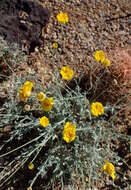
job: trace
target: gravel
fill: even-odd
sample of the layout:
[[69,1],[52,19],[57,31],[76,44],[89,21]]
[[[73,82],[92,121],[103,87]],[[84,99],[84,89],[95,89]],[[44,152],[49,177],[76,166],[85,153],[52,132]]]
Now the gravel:
[[[32,70],[34,70],[34,67],[44,85],[47,79],[47,83],[51,82],[53,70],[54,69],[53,65],[55,65],[59,68],[64,65],[70,65],[75,71],[79,76],[81,72],[86,72],[88,65],[92,63],[93,59],[93,54],[95,50],[99,49],[103,49],[108,54],[112,51],[118,48],[129,48],[131,43],[130,32],[130,26],[131,14],[130,7],[131,1],[125,0],[86,0],[60,0],[40,0],[41,5],[49,10],[50,14],[49,22],[46,28],[47,29],[43,28],[42,33],[44,40],[43,46],[41,46],[40,51],[36,51],[32,56],[33,57],[32,66]],[[60,11],[68,12],[69,18],[69,23],[65,25],[61,25],[57,23],[56,16]],[[52,42],[58,42],[59,47],[56,51],[52,47]]]

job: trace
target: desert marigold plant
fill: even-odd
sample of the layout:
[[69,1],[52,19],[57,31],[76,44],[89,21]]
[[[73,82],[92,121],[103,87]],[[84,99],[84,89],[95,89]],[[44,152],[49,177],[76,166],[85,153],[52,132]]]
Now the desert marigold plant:
[[19,92],[19,96],[20,100],[25,102],[26,101],[28,97],[30,97],[33,86],[33,83],[29,81],[27,81],[20,87]]
[[105,55],[104,51],[100,50],[97,50],[94,55],[95,60],[98,62],[99,62],[103,63],[105,59]]
[[52,45],[53,49],[57,49],[58,47],[58,43],[56,42],[55,41]]
[[46,95],[42,92],[38,92],[40,93],[37,93],[37,99],[40,103],[41,102],[45,99]]
[[[96,73],[95,78],[99,79],[95,81],[93,77],[94,73],[89,71],[87,76],[89,80],[89,85],[87,90],[83,90],[82,87],[81,82],[78,78],[74,78],[73,83],[67,82],[63,81],[62,79],[69,81],[73,79],[74,75],[74,71],[69,67],[65,66],[58,70],[55,64],[54,71],[54,75],[52,83],[47,83],[44,87],[36,76],[29,76],[31,81],[27,81],[19,87],[20,82],[24,79],[18,79],[14,81],[15,85],[13,91],[17,91],[21,97],[22,103],[18,102],[14,95],[12,99],[5,102],[0,110],[1,119],[0,120],[0,133],[4,131],[9,130],[8,126],[11,127],[11,132],[1,144],[0,149],[0,158],[7,160],[7,163],[1,166],[0,173],[0,188],[7,189],[2,187],[3,184],[7,185],[10,180],[14,181],[18,179],[16,174],[19,168],[24,172],[28,168],[32,174],[28,181],[23,188],[34,189],[36,180],[39,182],[44,181],[41,188],[46,189],[54,189],[54,186],[60,184],[61,185],[60,189],[64,189],[64,182],[69,180],[69,188],[73,190],[78,188],[77,184],[73,183],[79,180],[80,189],[95,189],[96,184],[105,185],[106,178],[103,180],[103,174],[104,172],[110,176],[114,180],[116,177],[115,168],[113,164],[108,161],[103,164],[105,158],[114,160],[114,165],[120,160],[117,154],[112,150],[111,145],[120,138],[117,127],[114,126],[114,119],[117,114],[116,110],[120,108],[116,105],[114,106],[107,101],[101,98],[101,96],[95,94],[98,89],[98,82],[101,83],[101,75]],[[95,57],[106,67],[110,66],[110,61],[105,57],[103,62],[103,56],[101,51],[100,54]],[[102,78],[103,76],[103,69],[106,74],[107,70],[102,68]],[[36,81],[34,89],[32,81]],[[30,97],[28,103],[24,102]],[[32,88],[33,90],[33,96],[31,97]],[[10,159],[11,155],[13,158],[12,162]],[[116,189],[116,184],[112,187]],[[100,102],[96,101],[98,97]],[[46,95],[42,93],[46,91]],[[9,169],[13,167],[13,171]],[[12,179],[14,174],[14,179]]]
[[44,98],[43,102],[42,100],[41,102],[41,106],[42,110],[47,112],[52,110],[54,104],[54,100],[53,97],[48,98],[49,97]]
[[29,81],[26,81],[24,84],[24,86],[28,86],[31,90],[33,87],[33,82]]
[[91,104],[91,113],[92,115],[97,117],[103,114],[104,112],[104,108],[102,104],[102,103],[99,102],[95,102]]
[[65,142],[70,143],[75,140],[76,134],[76,125],[70,122],[66,122],[64,126],[63,137],[64,141],[67,141]]
[[49,124],[49,119],[45,116],[44,116],[40,118],[40,125],[43,127],[47,127]]
[[98,62],[102,63],[105,67],[109,67],[111,64],[110,60],[108,58],[107,59],[103,50],[97,50],[94,55],[95,60]]
[[67,24],[69,20],[68,15],[68,14],[64,12],[59,12],[61,13],[57,14],[56,18],[57,18],[58,23]]
[[34,169],[34,165],[31,161],[28,165],[28,169],[30,170],[33,170]]
[[115,174],[115,168],[113,164],[106,160],[104,166],[103,165],[103,170],[112,177],[113,181],[116,177]]
[[60,73],[63,79],[69,81],[67,80],[72,80],[72,79],[74,75],[74,71],[68,66],[63,66],[61,70],[60,69]]
[[105,58],[104,62],[103,60],[103,64],[105,67],[109,67],[111,64],[110,60],[107,58]]

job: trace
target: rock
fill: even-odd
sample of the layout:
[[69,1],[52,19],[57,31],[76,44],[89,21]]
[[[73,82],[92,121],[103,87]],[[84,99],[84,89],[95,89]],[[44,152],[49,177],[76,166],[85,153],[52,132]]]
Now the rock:
[[128,24],[131,25],[131,18],[128,19]]
[[0,1],[0,17],[3,19],[0,19],[0,35],[4,36],[4,39],[10,43],[14,43],[15,42],[19,44],[23,48],[27,47],[26,52],[29,53],[34,52],[36,46],[40,46],[42,43],[41,31],[43,27],[45,27],[48,22],[49,18],[49,14],[48,10],[43,8],[41,5],[36,2],[31,1],[27,0],[4,0]]

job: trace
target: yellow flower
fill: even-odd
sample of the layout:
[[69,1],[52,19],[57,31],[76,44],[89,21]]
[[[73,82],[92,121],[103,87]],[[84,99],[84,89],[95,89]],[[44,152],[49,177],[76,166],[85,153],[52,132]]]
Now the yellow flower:
[[47,127],[49,124],[49,119],[45,116],[44,116],[40,118],[40,125],[44,127]]
[[109,67],[110,65],[111,64],[109,59],[107,58],[106,58],[103,63],[103,64],[105,67]]
[[58,43],[56,42],[55,41],[52,45],[53,48],[56,49],[58,48]]
[[49,97],[51,98],[46,98],[41,102],[41,106],[44,111],[50,111],[52,108],[54,104],[54,102],[53,97]]
[[66,80],[71,80],[73,78],[74,72],[71,68],[67,66],[63,66],[61,70],[60,69],[60,74],[61,74],[63,79]]
[[28,88],[32,89],[33,87],[33,83],[29,81],[26,81],[24,84],[24,86],[28,86]]
[[64,141],[67,141],[65,142],[70,143],[75,140],[76,134],[76,125],[70,122],[66,122],[66,124],[64,126],[63,137]]
[[106,160],[104,166],[103,165],[103,170],[111,176],[113,180],[116,178],[115,173],[115,169],[114,165]]
[[34,165],[31,161],[28,165],[28,169],[30,170],[33,170],[34,169]]
[[27,99],[31,94],[32,89],[33,87],[33,83],[29,81],[27,81],[20,87],[19,92],[19,96],[20,100],[25,102]]
[[26,88],[20,87],[19,92],[19,96],[20,100],[25,102],[26,101],[28,96],[29,96],[29,92],[28,94],[27,91],[24,89]]
[[45,98],[46,96],[43,92],[39,92],[37,95],[37,97],[38,101],[42,102]]
[[56,15],[58,23],[63,23],[64,24],[68,23],[69,20],[68,15],[67,13],[61,12],[58,14],[57,13],[57,17]]
[[105,59],[105,56],[104,51],[100,50],[97,50],[94,55],[95,60],[98,62],[99,62],[103,63]]
[[94,102],[96,103],[92,103],[91,106],[91,114],[98,117],[98,116],[103,114],[104,113],[104,109],[103,105],[99,102]]

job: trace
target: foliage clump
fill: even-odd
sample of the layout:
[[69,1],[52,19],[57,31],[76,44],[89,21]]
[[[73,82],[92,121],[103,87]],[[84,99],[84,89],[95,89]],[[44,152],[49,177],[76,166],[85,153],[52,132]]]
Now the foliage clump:
[[[11,74],[14,70],[15,69],[20,65],[24,63],[26,60],[26,55],[22,52],[24,51],[21,51],[17,44],[10,44],[10,45],[3,39],[4,38],[0,36],[0,78],[5,79],[7,75]],[[4,76],[5,74],[5,78]]]
[[[48,179],[48,183],[53,185],[57,181],[61,181],[61,185],[65,180],[67,184],[73,178],[81,180],[84,189],[86,185],[85,175],[88,179],[87,187],[93,188],[98,181],[103,183],[103,179],[104,171],[110,175],[114,181],[117,176],[117,171],[115,175],[115,165],[121,158],[111,150],[110,146],[112,141],[120,137],[111,119],[115,113],[115,106],[93,100],[88,98],[88,92],[81,92],[79,81],[74,79],[76,84],[74,89],[70,89],[68,85],[68,81],[62,77],[61,79],[61,71],[55,71],[55,75],[53,85],[48,85],[44,90],[38,80],[32,76],[25,81],[22,79],[15,82],[16,96],[13,97],[11,102],[3,104],[7,111],[1,118],[1,127],[2,127],[8,124],[11,128],[10,138],[4,142],[1,148],[1,153],[0,157],[4,157],[8,156],[13,158],[1,172],[1,183],[3,184],[8,180],[21,168],[28,170],[34,171],[34,177],[28,184],[31,189],[39,176],[45,179]],[[4,148],[9,146],[12,146],[10,151],[4,152]],[[8,168],[15,166],[15,170],[8,170]],[[66,93],[62,93],[63,88]],[[109,160],[104,164],[105,160]]]

